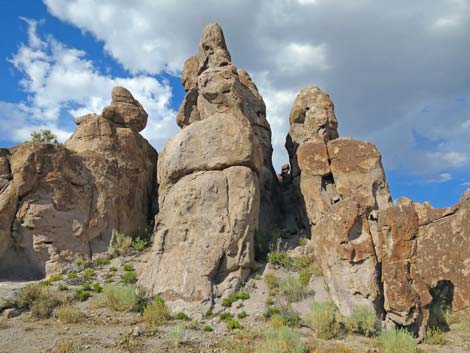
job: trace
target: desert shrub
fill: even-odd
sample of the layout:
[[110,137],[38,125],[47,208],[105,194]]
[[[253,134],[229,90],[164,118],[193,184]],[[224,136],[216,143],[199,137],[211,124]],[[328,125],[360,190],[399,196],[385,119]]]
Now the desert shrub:
[[213,315],[213,311],[212,309],[208,309],[205,313],[205,317],[208,318],[212,316]]
[[367,306],[359,306],[354,308],[350,316],[346,320],[346,326],[347,330],[351,333],[355,333],[363,335],[369,337],[373,335],[377,332],[377,319],[374,310]]
[[91,290],[91,286],[89,282],[83,282],[81,286],[83,290],[91,291],[89,290]]
[[40,284],[36,284],[27,287],[22,290],[16,300],[16,305],[21,308],[29,308],[33,317],[37,319],[45,319],[51,316],[55,308],[64,303],[64,298],[56,294],[49,288]]
[[415,353],[417,350],[417,343],[413,336],[409,332],[404,329],[393,329],[385,331],[380,335],[379,339],[381,346],[381,353]]
[[264,277],[264,280],[267,286],[270,290],[273,290],[279,288],[279,280],[277,276],[270,272],[268,273],[266,273]]
[[111,285],[109,284],[104,286],[102,294],[104,298],[104,304],[109,308],[116,311],[133,311],[138,309],[140,301],[140,297],[137,292],[136,288],[131,286],[127,286]]
[[322,303],[314,303],[308,316],[308,320],[310,325],[316,332],[319,338],[328,339],[332,339],[338,335],[341,327],[338,310],[334,303],[330,302],[326,302]]
[[63,275],[61,274],[57,274],[52,276],[48,279],[50,282],[54,282],[61,281],[63,279]]
[[285,305],[277,307],[270,307],[262,314],[266,319],[270,319],[270,325],[280,326],[279,323],[282,323],[282,326],[298,327],[300,323],[300,318],[298,314],[291,309],[290,305]]
[[190,321],[190,317],[185,313],[184,312],[180,312],[176,314],[176,318],[179,320],[186,321]]
[[33,142],[40,142],[53,143],[57,144],[58,143],[57,138],[57,136],[50,131],[52,130],[46,129],[41,129],[39,132],[35,131],[31,133],[31,137]]
[[101,293],[103,288],[102,287],[100,284],[101,283],[96,282],[91,286],[93,290],[93,291],[97,293]]
[[122,266],[124,271],[131,272],[129,271],[134,271],[134,266],[131,264],[127,264],[127,263]]
[[222,320],[228,320],[233,318],[232,314],[228,312],[224,312],[220,314],[219,317]]
[[140,237],[136,237],[138,238],[135,238],[132,244],[132,248],[133,246],[134,250],[139,251],[139,252],[144,250],[147,246],[149,242],[146,240]]
[[89,290],[83,289],[77,289],[75,293],[75,297],[78,301],[83,302],[87,300],[91,295],[91,293]]
[[228,319],[226,321],[227,328],[232,330],[235,329],[241,329],[242,327],[242,326],[239,321],[235,320],[232,318]]
[[247,317],[249,315],[245,312],[247,311],[243,311],[237,314],[237,318],[242,319]]
[[58,289],[61,291],[67,291],[69,289],[67,285],[61,284],[58,286]]
[[81,350],[79,345],[69,340],[62,340],[58,342],[54,348],[54,353],[85,353],[85,351]]
[[273,297],[269,296],[266,300],[266,304],[269,306],[274,304],[274,302]]
[[[339,342],[331,342],[331,341],[326,344],[323,342],[316,339],[315,337],[311,336],[307,343],[308,352],[315,353],[353,353],[358,352],[349,347],[350,346]],[[363,352],[377,352],[377,350],[373,349],[368,349]]]
[[83,320],[84,316],[84,315],[80,310],[79,308],[73,305],[69,304],[65,304],[58,307],[54,310],[54,316],[58,318],[61,322],[69,324],[72,323],[78,323]]
[[181,345],[184,339],[185,333],[185,328],[183,325],[179,324],[177,325],[171,329],[170,333],[169,333],[172,340],[173,348],[176,349]]
[[143,320],[149,328],[154,328],[159,325],[168,321],[170,317],[170,312],[164,301],[160,296],[156,296],[151,303],[147,305],[144,309],[143,314]]
[[293,276],[288,276],[288,277],[280,281],[279,290],[280,288],[280,294],[284,296],[289,302],[295,302],[299,301],[303,299],[305,294],[304,286],[301,283],[299,279]]
[[256,351],[256,353],[303,353],[306,351],[305,348],[301,342],[299,334],[290,328],[285,326],[280,327],[271,329],[267,332],[264,341]]
[[109,271],[114,272],[116,272],[118,270],[115,266],[111,266],[109,269]]
[[301,246],[305,246],[307,244],[308,238],[304,237],[300,237],[298,240],[298,245]]
[[132,239],[131,237],[117,231],[118,230],[113,230],[111,239],[110,243],[108,247],[108,252],[112,257],[126,255],[130,251],[132,243]]
[[70,272],[67,274],[67,278],[70,279],[76,278],[78,277],[76,272]]
[[129,271],[131,272],[126,272],[123,274],[121,276],[122,281],[126,284],[133,284],[137,282],[137,276],[135,272],[133,271]]
[[424,343],[432,345],[445,345],[447,342],[442,332],[439,328],[429,328],[426,332],[425,334]]
[[93,269],[88,268],[88,269],[85,270],[83,274],[83,278],[85,281],[89,281],[96,277],[96,274]]
[[271,328],[276,329],[284,326],[288,326],[288,322],[287,318],[280,314],[276,314],[272,315],[269,321],[269,326],[270,324]]
[[292,265],[292,260],[288,257],[287,252],[283,251],[272,251],[268,253],[268,262],[273,265],[273,266],[287,269],[291,267]]
[[248,293],[244,292],[236,292],[238,293],[234,293],[229,297],[223,299],[222,306],[227,307],[231,307],[233,303],[237,301],[238,300],[246,300],[250,298],[250,296]]
[[206,325],[203,327],[203,331],[206,332],[212,332],[214,329],[213,330],[212,326],[208,325]]
[[106,257],[99,257],[94,260],[94,265],[97,267],[102,267],[110,264],[110,259]]

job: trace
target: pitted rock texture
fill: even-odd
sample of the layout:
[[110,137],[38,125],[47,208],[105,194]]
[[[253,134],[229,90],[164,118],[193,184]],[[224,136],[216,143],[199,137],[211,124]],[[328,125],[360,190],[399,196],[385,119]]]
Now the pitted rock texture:
[[[144,228],[154,214],[156,195],[156,171],[157,153],[135,129],[145,127],[146,113],[126,115],[127,106],[123,109],[116,108],[115,102],[126,99],[130,102],[123,104],[141,107],[127,90],[118,87],[113,90],[113,103],[105,111],[116,109],[114,117],[120,116],[119,124],[103,116],[90,114],[76,119],[78,129],[64,145],[33,142],[22,144],[0,153],[0,175],[3,185],[0,189],[0,273],[4,276],[19,279],[38,278],[64,270],[78,257],[89,257],[106,251],[113,229],[132,234]],[[137,121],[139,116],[145,121]]]
[[381,157],[376,147],[370,143],[338,137],[338,124],[334,111],[334,107],[329,95],[314,87],[308,87],[300,92],[295,101],[290,116],[291,127],[286,142],[292,169],[292,187],[297,195],[297,205],[298,222],[312,235],[309,246],[320,264],[330,290],[331,297],[344,315],[349,315],[355,306],[368,305],[380,312],[382,296],[380,288],[380,274],[373,242],[376,225],[370,220],[378,209],[389,207],[392,203],[381,162]]
[[158,168],[159,194],[159,213],[156,218],[155,241],[149,260],[140,278],[140,283],[152,293],[161,295],[170,301],[212,305],[214,298],[234,292],[249,273],[254,261],[254,233],[256,229],[270,223],[278,212],[279,207],[276,201],[278,182],[271,163],[271,133],[264,103],[249,75],[232,64],[221,28],[216,24],[210,24],[203,29],[198,53],[186,61],[182,75],[182,81],[187,93],[175,118],[182,131],[168,141],[159,157]]

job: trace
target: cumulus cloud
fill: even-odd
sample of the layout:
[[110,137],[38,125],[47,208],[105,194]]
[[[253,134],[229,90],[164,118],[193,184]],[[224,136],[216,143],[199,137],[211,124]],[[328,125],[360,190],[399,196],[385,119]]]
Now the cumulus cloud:
[[[234,64],[248,70],[257,84],[268,105],[268,118],[272,126],[276,167],[287,160],[283,144],[288,128],[288,113],[296,93],[305,86],[316,85],[329,92],[334,101],[342,135],[372,141],[380,147],[386,169],[404,168],[412,172],[439,172],[445,168],[434,164],[431,152],[452,153],[467,153],[470,149],[468,138],[459,127],[468,120],[470,109],[468,99],[455,109],[456,98],[468,94],[468,82],[469,32],[465,30],[465,15],[468,11],[468,1],[461,0],[373,2],[364,0],[275,0],[183,1],[43,0],[52,14],[94,35],[111,55],[132,72],[153,74],[164,71],[178,73],[185,59],[195,52],[201,29],[209,22],[219,22],[224,29]],[[446,141],[446,145],[422,151],[416,146],[411,133],[413,129],[433,139]],[[438,158],[446,160],[445,153]]]
[[[103,107],[109,103],[112,87],[118,85],[127,87],[143,105],[149,114],[149,123],[143,134],[161,149],[165,140],[178,129],[174,121],[174,111],[170,108],[171,88],[168,82],[161,82],[151,75],[139,74],[128,77],[114,77],[103,74],[96,69],[92,61],[88,60],[84,51],[68,47],[50,35],[43,38],[37,33],[38,22],[30,19],[24,19],[28,25],[28,42],[20,45],[18,50],[9,60],[23,75],[20,85],[28,94],[28,101],[18,104],[4,102],[0,104],[0,112],[2,119],[13,120],[13,134],[10,138],[20,142],[30,138],[30,132],[43,128],[48,128],[54,131],[63,142],[73,130],[73,118],[88,113],[100,113]],[[4,130],[8,127],[2,124]]]

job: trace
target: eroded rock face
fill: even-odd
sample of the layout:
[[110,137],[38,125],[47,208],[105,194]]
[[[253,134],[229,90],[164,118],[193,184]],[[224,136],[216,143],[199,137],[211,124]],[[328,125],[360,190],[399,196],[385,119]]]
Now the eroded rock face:
[[430,317],[430,306],[444,298],[454,311],[470,308],[470,274],[469,270],[470,257],[466,251],[470,245],[470,223],[468,218],[470,210],[470,191],[466,191],[457,205],[444,209],[434,209],[430,205],[415,203],[408,199],[400,199],[397,206],[380,212],[377,243],[377,253],[382,266],[382,278],[384,289],[385,309],[387,313],[387,319],[399,325],[408,327],[417,333],[419,337],[423,337]]
[[203,31],[197,54],[186,61],[181,79],[187,93],[179,109],[176,120],[182,131],[168,141],[159,158],[158,169],[160,211],[156,219],[155,241],[149,261],[141,276],[140,282],[154,294],[159,294],[172,302],[205,303],[210,306],[214,298],[234,292],[249,272],[254,260],[253,238],[255,229],[269,222],[268,218],[275,216],[278,211],[272,190],[279,186],[271,162],[271,132],[266,117],[265,105],[249,75],[232,64],[221,28],[216,24],[209,24]]
[[76,119],[78,128],[69,140],[63,145],[33,142],[20,145],[0,153],[0,179],[4,185],[0,187],[0,269],[1,277],[22,278],[38,278],[64,270],[77,257],[90,257],[94,254],[106,251],[113,229],[132,234],[145,226],[154,213],[156,194],[156,169],[157,153],[137,131],[145,126],[147,115],[140,105],[126,89],[118,87],[113,90],[113,103],[104,109],[103,115],[88,115]]
[[391,199],[381,162],[380,154],[374,145],[360,141],[338,137],[338,125],[333,105],[328,95],[315,87],[310,87],[301,91],[295,100],[290,116],[291,127],[286,142],[292,168],[292,184],[298,195],[300,221],[310,234],[312,239],[309,245],[321,266],[328,284],[332,298],[344,315],[349,315],[354,307],[360,305],[368,305],[380,311],[382,296],[380,288],[380,274],[373,239],[376,226],[371,221],[376,210],[391,206]]

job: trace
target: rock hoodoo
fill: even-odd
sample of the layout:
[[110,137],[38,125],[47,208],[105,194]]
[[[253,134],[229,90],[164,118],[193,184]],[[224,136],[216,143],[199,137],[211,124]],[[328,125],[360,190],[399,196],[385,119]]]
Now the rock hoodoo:
[[249,273],[254,261],[254,231],[262,225],[270,223],[278,208],[271,198],[277,195],[270,191],[279,185],[271,163],[271,131],[266,118],[265,105],[254,84],[247,73],[232,64],[221,28],[216,24],[210,24],[203,29],[198,53],[186,61],[181,78],[187,93],[178,112],[176,120],[182,131],[168,141],[159,158],[158,169],[159,193],[159,213],[156,218],[155,241],[150,259],[141,277],[140,284],[170,300],[212,304],[213,298],[234,292]]
[[140,104],[132,96],[130,92],[121,87],[115,87],[111,105],[105,108],[102,115],[87,115],[76,119],[78,129],[64,145],[32,142],[1,150],[0,157],[0,269],[1,277],[24,278],[40,278],[46,275],[62,271],[77,257],[90,257],[94,254],[106,251],[113,229],[132,234],[145,226],[154,212],[156,195],[156,171],[157,153],[138,132],[146,126],[147,115]]

